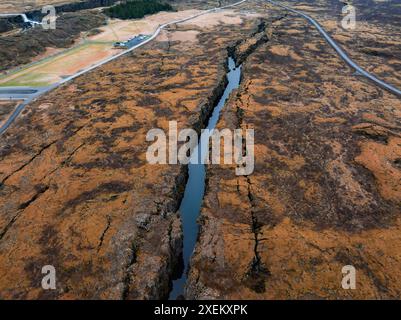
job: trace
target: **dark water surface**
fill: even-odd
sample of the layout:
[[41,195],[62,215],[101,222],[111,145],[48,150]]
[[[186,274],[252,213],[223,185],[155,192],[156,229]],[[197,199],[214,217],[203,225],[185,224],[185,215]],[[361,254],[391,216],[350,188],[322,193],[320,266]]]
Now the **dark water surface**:
[[[179,210],[182,217],[184,242],[183,248],[184,271],[179,279],[173,281],[173,287],[169,297],[172,300],[183,294],[185,284],[187,279],[187,275],[190,258],[194,249],[198,233],[198,228],[197,219],[199,215],[204,194],[205,186],[205,164],[188,164],[189,175],[185,190],[183,199]],[[228,62],[229,71],[226,76],[227,76],[228,83],[221,98],[215,107],[212,114],[208,122],[207,129],[214,129],[219,119],[220,112],[224,106],[225,102],[232,90],[238,88],[240,82],[241,70],[241,66],[236,68],[233,58],[229,57]],[[208,150],[208,143],[201,144],[201,155]],[[209,135],[201,135],[201,141],[208,141]],[[192,153],[197,154],[197,149]],[[206,145],[204,149],[202,145]]]

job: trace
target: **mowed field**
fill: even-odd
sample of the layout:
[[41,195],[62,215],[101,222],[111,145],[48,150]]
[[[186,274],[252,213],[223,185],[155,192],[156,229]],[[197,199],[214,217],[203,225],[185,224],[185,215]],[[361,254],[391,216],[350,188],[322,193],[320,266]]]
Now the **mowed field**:
[[178,12],[163,12],[140,19],[134,20],[128,20],[110,19],[108,25],[101,28],[99,34],[82,39],[81,43],[72,48],[63,51],[52,56],[48,56],[23,68],[12,71],[0,77],[0,86],[20,86],[41,87],[50,85],[58,82],[64,78],[72,75],[120,52],[120,49],[113,48],[113,42],[126,40],[134,36],[141,34],[152,34],[160,24],[171,21],[187,17],[200,11],[192,10],[187,10]]
[[111,43],[93,43],[89,42],[65,51],[53,57],[49,57],[20,70],[0,78],[0,86],[27,86],[38,87],[47,86],[58,82],[64,78],[74,74],[85,68],[86,68],[111,56],[119,51],[113,48]]
[[[41,87],[50,85],[59,82],[64,78],[73,75],[78,72],[112,56],[119,53],[120,49],[113,48],[113,42],[126,40],[134,36],[141,34],[152,34],[157,29],[159,25],[172,21],[185,18],[200,12],[199,10],[186,10],[177,12],[162,12],[148,16],[142,19],[132,20],[126,20],[110,19],[108,25],[99,29],[101,33],[85,38],[81,38],[81,43],[71,48],[45,58],[19,69],[9,71],[7,74],[0,76],[0,87],[18,86]],[[226,22],[237,23],[241,23],[241,15],[250,15],[245,13],[235,15],[233,10],[226,10],[215,13],[208,14],[185,23],[195,25],[201,28],[207,28],[217,24]],[[167,41],[162,35],[161,40]]]

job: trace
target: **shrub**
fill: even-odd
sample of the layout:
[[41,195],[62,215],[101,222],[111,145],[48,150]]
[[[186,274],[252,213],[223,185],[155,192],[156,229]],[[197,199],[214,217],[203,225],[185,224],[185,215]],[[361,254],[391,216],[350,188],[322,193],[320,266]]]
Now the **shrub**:
[[105,14],[113,18],[128,19],[142,18],[146,15],[155,13],[161,11],[172,11],[173,9],[170,4],[158,2],[157,0],[135,0],[131,1],[128,1],[106,9],[104,11]]

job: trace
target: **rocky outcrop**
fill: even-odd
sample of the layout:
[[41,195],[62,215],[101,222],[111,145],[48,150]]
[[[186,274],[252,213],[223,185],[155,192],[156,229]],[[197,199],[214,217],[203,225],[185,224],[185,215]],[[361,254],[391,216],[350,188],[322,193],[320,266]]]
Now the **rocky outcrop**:
[[[220,25],[199,34],[190,47],[183,41],[155,41],[128,55],[103,66],[55,90],[31,104],[2,137],[0,169],[1,175],[0,202],[0,298],[5,299],[17,298],[38,299],[158,299],[167,297],[171,280],[179,273],[182,242],[181,225],[177,210],[186,182],[186,168],[180,165],[151,165],[146,160],[146,150],[151,143],[145,140],[149,129],[160,128],[167,132],[169,120],[177,121],[180,128],[200,128],[221,90],[225,72],[223,65],[226,58],[226,48],[237,39],[255,28],[255,21],[236,25]],[[41,286],[41,268],[45,265],[54,265],[57,273],[57,290],[43,290]]]
[[268,42],[268,36],[266,32],[266,21],[262,20],[261,21],[258,26],[256,31],[249,35],[246,39],[238,40],[234,46],[229,48],[229,54],[235,58],[236,67],[237,66],[241,65],[250,54],[259,46],[264,43]]
[[[241,86],[237,92],[232,94],[221,115],[218,128],[253,128],[255,132],[255,171],[247,177],[235,176],[235,165],[208,166],[206,192],[199,222],[200,230],[198,241],[191,261],[186,291],[186,299],[222,298],[227,299],[302,299],[397,298],[401,293],[400,271],[401,259],[398,252],[401,246],[400,201],[401,197],[399,160],[401,153],[399,133],[400,99],[355,76],[306,22],[293,16],[274,22],[268,42],[259,46],[243,63]],[[347,264],[356,268],[356,290],[347,290],[342,287],[342,269]]]

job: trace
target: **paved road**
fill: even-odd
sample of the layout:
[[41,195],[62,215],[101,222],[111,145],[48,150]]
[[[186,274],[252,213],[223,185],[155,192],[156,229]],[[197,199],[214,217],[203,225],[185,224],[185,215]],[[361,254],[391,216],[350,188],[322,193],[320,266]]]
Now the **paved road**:
[[48,87],[0,87],[0,100],[26,100],[31,98],[34,96],[39,95],[46,91],[47,91]]
[[[0,136],[4,133],[18,116],[23,109],[27,105],[35,99],[47,92],[59,86],[76,78],[101,66],[126,54],[142,46],[156,38],[162,30],[168,26],[184,22],[209,13],[214,12],[236,6],[243,3],[248,0],[241,0],[241,1],[228,5],[221,7],[217,7],[212,9],[206,10],[200,13],[182,19],[176,20],[160,25],[154,33],[149,38],[138,44],[118,54],[106,59],[71,76],[64,79],[60,82],[56,84],[49,87],[43,88],[39,91],[32,94],[28,96],[24,94],[19,95],[20,99],[25,99],[25,101],[16,108],[13,113],[9,118],[0,128]],[[14,93],[14,99],[18,99],[18,94]],[[6,88],[9,90],[18,89],[18,87],[13,88]],[[24,90],[31,89],[38,89],[36,88],[29,88],[25,87]],[[8,92],[3,92],[6,94]]]
[[272,4],[283,8],[289,11],[297,14],[301,16],[307,20],[316,27],[319,32],[325,39],[335,50],[342,59],[350,66],[357,71],[358,75],[364,76],[382,88],[400,97],[401,97],[401,90],[377,78],[373,75],[366,71],[362,68],[349,57],[344,51],[326,32],[315,20],[308,15],[301,11],[294,9],[290,7],[276,2],[271,0],[265,0]]
[[[20,104],[9,118],[0,128],[0,135],[4,133],[18,116],[25,106],[40,96],[49,91],[86,73],[92,71],[100,66],[120,57],[142,46],[156,38],[163,29],[170,25],[181,23],[212,12],[236,6],[247,1],[248,0],[243,0],[232,4],[207,10],[183,19],[176,20],[159,26],[152,36],[140,43],[120,53],[81,71],[76,74],[66,78],[54,85],[44,88],[40,88],[40,90],[30,95],[22,94],[20,95],[20,99],[25,99],[24,103]],[[265,0],[272,4],[283,8],[299,15],[306,19],[317,28],[320,33],[335,50],[343,60],[361,75],[367,78],[379,86],[400,97],[401,97],[401,91],[393,86],[377,78],[363,69],[348,56],[315,20],[306,14],[300,11],[271,0]],[[18,94],[14,93],[13,95],[14,99],[18,99]],[[23,88],[26,89],[36,89],[34,88]]]

